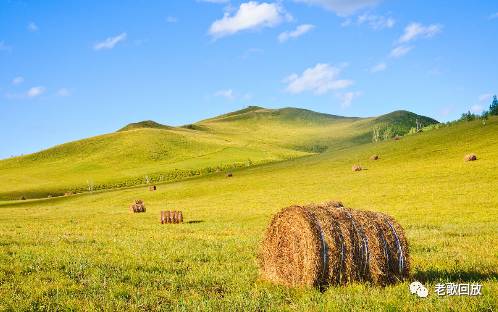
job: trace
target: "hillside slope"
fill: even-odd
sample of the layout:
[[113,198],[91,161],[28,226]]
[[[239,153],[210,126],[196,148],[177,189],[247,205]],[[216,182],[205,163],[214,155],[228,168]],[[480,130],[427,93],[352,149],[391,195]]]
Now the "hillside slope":
[[[386,122],[386,117],[370,118],[353,118],[330,115],[297,108],[269,109],[257,107],[248,108],[181,127],[170,127],[151,121],[129,124],[117,132],[64,144],[33,154],[0,161],[0,199],[34,198],[60,195],[69,192],[78,192],[128,186],[151,182],[171,181],[218,171],[224,171],[239,167],[290,159],[370,142],[372,125]],[[406,114],[417,115],[406,112],[389,117],[389,122],[403,124],[409,129],[411,123]]]
[[[110,310],[154,309],[159,305],[166,310],[197,310],[200,306],[207,310],[285,310],[308,311],[395,310],[445,311],[449,310],[496,311],[498,286],[498,149],[498,117],[492,117],[484,127],[481,122],[466,122],[385,142],[357,145],[337,153],[331,150],[318,155],[234,171],[233,179],[226,179],[222,173],[184,181],[159,185],[157,192],[148,192],[146,186],[78,196],[1,204],[0,233],[0,274],[3,283],[0,292],[4,306],[24,310],[43,305],[55,309],[70,309],[76,306],[105,307]],[[290,205],[324,201],[329,199],[342,200],[347,206],[386,213],[394,217],[404,228],[409,241],[413,279],[388,287],[378,287],[367,284],[347,285],[318,290],[306,288],[288,289],[258,280],[257,251],[263,234],[274,213]],[[482,296],[438,296],[433,292],[437,283],[478,283],[482,285]],[[172,226],[161,225],[158,221],[159,211],[167,209],[182,210],[186,223]],[[430,291],[429,298],[423,299],[409,293],[408,286],[412,280],[420,280]],[[129,214],[127,206],[135,198],[142,198],[148,207],[146,214]],[[479,159],[474,162],[463,162],[463,155],[475,152]],[[351,172],[352,163],[359,163],[369,170]],[[373,153],[381,156],[376,162],[368,159]],[[58,293],[55,307],[53,293]]]

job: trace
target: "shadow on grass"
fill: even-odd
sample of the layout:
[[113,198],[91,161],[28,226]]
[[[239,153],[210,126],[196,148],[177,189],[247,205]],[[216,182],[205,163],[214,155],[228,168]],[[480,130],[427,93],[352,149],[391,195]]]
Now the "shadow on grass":
[[479,272],[472,270],[462,270],[452,271],[431,269],[430,270],[418,271],[414,274],[414,278],[422,283],[427,282],[473,282],[493,280],[498,280],[498,272],[491,272],[485,273]]
[[205,221],[201,220],[192,220],[185,223],[189,224],[193,224],[202,223]]

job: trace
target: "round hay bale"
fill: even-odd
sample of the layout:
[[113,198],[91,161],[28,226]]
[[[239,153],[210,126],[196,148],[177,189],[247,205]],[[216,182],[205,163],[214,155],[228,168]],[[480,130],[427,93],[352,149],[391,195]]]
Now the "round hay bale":
[[370,158],[370,160],[378,160],[379,158],[379,156],[377,155],[372,155]]
[[146,212],[146,209],[143,200],[136,200],[133,202],[135,203],[130,205],[130,211],[134,213],[139,213]]
[[335,202],[302,206],[292,206],[284,209],[273,217],[262,241],[259,257],[260,272],[263,279],[287,286],[317,286],[337,285],[355,282],[368,282],[380,285],[392,284],[403,280],[409,276],[409,257],[408,244],[402,228],[395,220],[385,214],[345,208]]
[[353,173],[354,172],[361,171],[364,169],[359,165],[353,165],[352,168]]
[[228,172],[226,175],[226,177],[230,178],[233,177],[233,173],[232,172]]
[[472,153],[464,156],[464,161],[468,162],[469,161],[476,161],[477,159],[477,158],[476,154]]

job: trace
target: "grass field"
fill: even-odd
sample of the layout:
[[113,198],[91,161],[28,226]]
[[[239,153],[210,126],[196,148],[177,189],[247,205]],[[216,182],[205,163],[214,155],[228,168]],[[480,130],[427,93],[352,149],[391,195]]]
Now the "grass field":
[[428,124],[436,121],[409,112],[401,111],[374,118],[349,118],[323,114],[301,109],[291,108],[275,110],[256,107],[250,107],[243,110],[220,116],[183,127],[168,127],[149,121],[129,125],[117,132],[64,144],[33,154],[0,161],[0,200],[28,199],[62,195],[69,191],[77,193],[93,188],[94,190],[144,184],[147,178],[155,182],[179,180],[188,177],[236,168],[291,159],[322,152],[327,149],[337,149],[369,142],[373,125],[384,123],[397,124],[400,132],[408,132],[408,124],[413,124],[416,117]]
[[[0,310],[182,310],[233,311],[280,310],[299,311],[350,310],[495,311],[498,307],[498,118],[491,118],[484,127],[480,122],[463,123],[406,137],[400,140],[371,144],[340,144],[323,153],[271,164],[238,169],[231,180],[218,173],[172,183],[159,184],[157,192],[148,192],[145,186],[49,199],[0,203]],[[260,281],[256,259],[258,244],[272,215],[289,204],[325,201],[329,199],[342,200],[347,206],[389,213],[405,228],[411,247],[413,279],[421,280],[430,290],[429,298],[421,299],[409,293],[408,282],[386,288],[362,284],[328,288],[323,292],[313,289],[289,289]],[[434,294],[434,285],[441,282],[477,282],[483,285],[482,296],[439,297]],[[179,225],[159,225],[159,210],[183,210],[187,222]],[[144,214],[129,214],[128,205],[136,198],[144,199],[148,211]],[[227,131],[227,137],[242,135],[215,121],[206,121],[216,132]],[[463,155],[474,151],[480,160],[470,163],[463,162]],[[283,140],[279,148],[301,145],[299,139]],[[350,166],[357,162],[369,170],[353,173]],[[379,161],[367,160],[371,154],[380,154]],[[268,132],[268,142],[279,138]]]

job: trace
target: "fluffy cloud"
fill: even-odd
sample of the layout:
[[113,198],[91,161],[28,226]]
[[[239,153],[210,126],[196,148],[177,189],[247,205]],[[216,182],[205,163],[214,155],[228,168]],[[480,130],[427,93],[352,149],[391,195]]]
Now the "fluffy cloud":
[[306,3],[306,4],[319,6],[334,12],[339,15],[344,16],[350,15],[361,9],[374,6],[381,2],[381,0],[294,0],[295,2]]
[[372,29],[377,30],[379,30],[387,28],[392,28],[395,24],[395,20],[391,17],[380,16],[380,15],[363,14],[363,15],[358,16],[357,21],[359,25],[365,24],[369,25]]
[[65,88],[61,88],[57,91],[56,95],[62,97],[66,97],[71,95],[71,91],[69,89]]
[[231,1],[229,0],[196,0],[199,2],[217,3],[218,4],[223,3],[227,3]]
[[372,73],[375,73],[383,71],[387,69],[387,64],[385,63],[379,63],[377,64],[370,69],[371,74]]
[[41,86],[36,86],[38,87],[33,87],[28,90],[26,94],[27,96],[28,97],[33,98],[42,95],[46,90],[45,88]]
[[166,17],[166,22],[169,23],[176,23],[178,22],[178,18],[173,16],[170,16]]
[[219,38],[231,35],[244,30],[257,29],[267,27],[273,27],[279,24],[286,19],[290,19],[290,17],[278,3],[260,3],[253,1],[242,3],[237,11],[233,15],[228,12],[225,13],[223,18],[213,22],[209,30],[209,34],[215,38]]
[[402,46],[398,46],[392,49],[390,53],[390,57],[397,58],[398,58],[406,54],[412,50],[413,48],[413,46],[409,46],[401,45]]
[[399,38],[398,43],[406,43],[417,39],[418,38],[430,38],[438,34],[442,31],[442,26],[438,24],[434,24],[426,26],[419,23],[410,23],[405,29],[403,35]]
[[341,107],[344,108],[350,107],[354,99],[355,99],[362,95],[362,92],[358,91],[354,92],[349,92],[337,94],[338,99],[339,97]]
[[487,94],[481,94],[478,98],[480,102],[482,102],[491,101],[491,100],[493,96],[493,94],[489,93],[485,93]]
[[232,89],[227,89],[225,90],[220,90],[216,92],[215,93],[214,95],[218,97],[222,97],[229,100],[234,100],[235,98],[235,97],[234,93]]
[[115,47],[118,43],[123,41],[127,39],[127,35],[126,33],[122,33],[118,35],[113,37],[109,37],[104,40],[104,41],[96,43],[94,46],[94,50],[99,51],[97,50],[107,49],[111,49]]
[[315,26],[310,24],[303,24],[298,26],[295,30],[286,32],[282,32],[278,37],[278,41],[281,43],[285,42],[288,40],[292,38],[297,38],[303,35],[312,30]]
[[33,32],[37,32],[39,29],[37,25],[33,22],[30,22],[27,27],[28,31]]
[[12,81],[13,86],[14,85],[18,85],[24,82],[24,78],[21,76],[17,76],[19,77],[15,77]]
[[472,105],[470,109],[472,113],[476,113],[478,114],[482,112],[483,112],[484,108],[484,106],[480,104],[474,104],[476,105]]
[[334,67],[328,64],[317,64],[316,66],[305,70],[301,75],[293,74],[284,79],[284,82],[287,83],[286,91],[293,94],[296,94],[308,91],[312,92],[316,95],[321,95],[332,91],[346,88],[353,84],[353,80],[339,79],[341,69],[337,67]]

